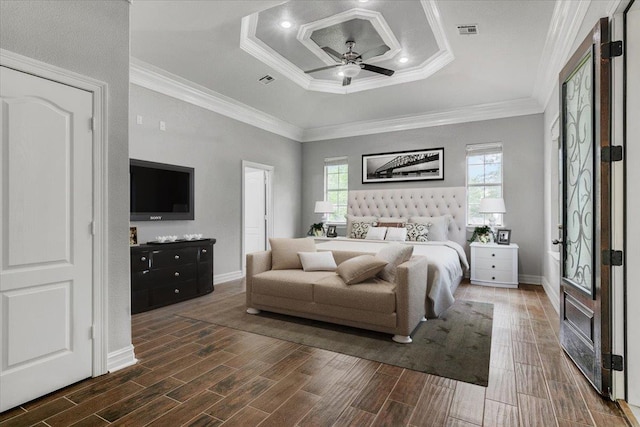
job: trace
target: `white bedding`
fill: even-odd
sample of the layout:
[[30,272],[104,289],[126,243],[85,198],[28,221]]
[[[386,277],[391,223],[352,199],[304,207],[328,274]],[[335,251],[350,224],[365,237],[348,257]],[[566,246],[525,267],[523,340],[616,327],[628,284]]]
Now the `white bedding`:
[[[434,242],[405,242],[401,243],[414,245],[413,255],[427,257],[429,261],[427,291],[427,297],[425,303],[426,314],[428,318],[437,317],[453,304],[455,300],[453,295],[465,272],[469,267],[467,257],[461,245],[452,241]],[[392,243],[399,244],[395,242],[342,238],[338,238],[323,242],[316,242],[317,250],[335,250],[365,252],[375,254],[386,245]]]

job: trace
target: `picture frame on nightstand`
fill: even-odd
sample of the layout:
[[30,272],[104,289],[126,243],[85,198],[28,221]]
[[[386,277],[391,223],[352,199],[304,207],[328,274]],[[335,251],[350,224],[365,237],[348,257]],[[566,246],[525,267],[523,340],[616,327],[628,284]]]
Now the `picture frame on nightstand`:
[[511,230],[509,229],[498,229],[497,232],[496,243],[502,245],[509,245],[510,243]]
[[337,236],[337,230],[335,225],[329,225],[327,229],[327,232],[326,236],[332,238],[338,237]]

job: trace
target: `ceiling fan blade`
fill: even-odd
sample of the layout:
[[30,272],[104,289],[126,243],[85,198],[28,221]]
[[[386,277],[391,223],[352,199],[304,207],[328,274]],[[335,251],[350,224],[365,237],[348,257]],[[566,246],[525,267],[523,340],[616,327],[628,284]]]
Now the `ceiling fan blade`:
[[306,73],[310,73],[325,70],[337,67],[343,65],[341,64],[334,64],[336,65],[332,65],[318,68],[306,71],[304,72]]
[[343,55],[329,47],[322,47],[322,50],[326,52],[326,53],[340,61],[343,59]]
[[350,85],[352,78],[350,77],[344,77],[343,79],[342,86],[346,86]]
[[395,71],[393,70],[388,69],[380,67],[367,64],[361,64],[361,68],[365,70],[389,76],[393,75]]
[[389,47],[385,45],[381,45],[381,46],[368,50],[360,55],[360,58],[364,61],[365,61],[376,56],[382,55],[383,54],[387,52],[387,51],[391,49]]

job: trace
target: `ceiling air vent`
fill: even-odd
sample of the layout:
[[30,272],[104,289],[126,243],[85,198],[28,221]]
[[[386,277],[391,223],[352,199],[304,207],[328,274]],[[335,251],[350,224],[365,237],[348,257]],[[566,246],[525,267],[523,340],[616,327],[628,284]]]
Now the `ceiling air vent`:
[[474,35],[478,34],[478,25],[476,24],[470,24],[466,25],[461,25],[457,26],[460,35]]
[[275,81],[275,78],[269,75],[264,75],[266,76],[261,77],[258,81],[263,84],[266,85]]

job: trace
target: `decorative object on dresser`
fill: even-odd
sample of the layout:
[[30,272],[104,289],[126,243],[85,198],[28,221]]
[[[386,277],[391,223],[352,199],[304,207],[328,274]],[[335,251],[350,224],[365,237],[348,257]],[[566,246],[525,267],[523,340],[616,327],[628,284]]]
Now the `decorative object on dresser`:
[[509,245],[510,243],[511,230],[509,229],[498,229],[497,232],[496,243],[503,245]]
[[327,232],[326,237],[334,238],[337,237],[337,230],[336,225],[329,225],[327,229]]
[[490,243],[484,244],[476,242],[470,244],[471,250],[471,284],[513,288],[518,288],[518,244],[512,244],[507,245],[503,244]]
[[214,258],[213,249],[216,239],[202,239],[198,240],[164,243],[156,243],[152,242],[131,247],[131,310],[133,314],[145,311],[209,293],[214,290],[213,281],[213,266]]
[[394,152],[370,154],[362,156],[362,183],[400,182],[405,181],[444,180],[444,148],[434,148],[432,149]]

